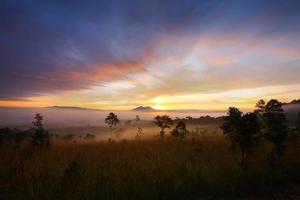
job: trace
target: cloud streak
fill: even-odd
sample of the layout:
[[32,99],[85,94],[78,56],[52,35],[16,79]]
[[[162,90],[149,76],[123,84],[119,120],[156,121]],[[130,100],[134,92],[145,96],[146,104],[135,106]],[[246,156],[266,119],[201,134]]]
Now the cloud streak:
[[[300,23],[300,1],[253,1],[249,2],[233,1],[157,1],[90,1],[84,4],[80,1],[34,1],[11,1],[3,0],[0,7],[0,97],[1,105],[15,105],[19,101],[24,105],[30,105],[67,104],[97,107],[111,107],[124,108],[141,104],[152,104],[151,100],[163,96],[177,96],[209,94],[226,94],[226,91],[239,90],[252,90],[274,86],[289,88],[300,83],[298,78],[300,74]],[[182,100],[181,108],[188,106],[188,100]],[[288,98],[294,98],[296,91],[287,94]],[[266,90],[265,97],[270,94]]]

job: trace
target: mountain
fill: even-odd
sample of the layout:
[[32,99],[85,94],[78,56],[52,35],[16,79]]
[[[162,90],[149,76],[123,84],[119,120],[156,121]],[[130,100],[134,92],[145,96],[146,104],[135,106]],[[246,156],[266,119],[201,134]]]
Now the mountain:
[[147,106],[149,107],[140,106],[135,108],[134,107],[133,111],[141,111],[146,112],[151,111],[155,111],[155,109],[152,109],[154,108]]
[[292,101],[288,104],[300,104],[300,99],[296,100],[298,99],[296,99]]
[[57,109],[63,109],[76,110],[80,110],[95,111],[101,111],[99,109],[95,109],[85,108],[80,107],[66,106],[51,106],[46,108]]

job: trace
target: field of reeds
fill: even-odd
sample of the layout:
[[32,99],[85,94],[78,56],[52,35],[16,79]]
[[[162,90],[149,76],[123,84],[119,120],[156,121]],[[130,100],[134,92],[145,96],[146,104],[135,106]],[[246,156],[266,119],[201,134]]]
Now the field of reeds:
[[172,138],[139,140],[124,140],[109,142],[71,143],[52,143],[49,149],[33,149],[30,145],[24,144],[20,146],[8,145],[3,144],[0,148],[0,199],[40,199],[44,200],[51,199],[136,199],[140,200],[153,199],[231,199],[235,198],[258,199],[300,199],[300,146],[298,140],[289,140],[286,145],[286,150],[278,165],[274,166],[270,165],[269,157],[273,145],[267,142],[263,142],[251,152],[249,167],[247,171],[240,168],[240,153],[238,149],[233,148],[222,134],[216,133],[213,134],[204,134],[200,137],[181,139]]

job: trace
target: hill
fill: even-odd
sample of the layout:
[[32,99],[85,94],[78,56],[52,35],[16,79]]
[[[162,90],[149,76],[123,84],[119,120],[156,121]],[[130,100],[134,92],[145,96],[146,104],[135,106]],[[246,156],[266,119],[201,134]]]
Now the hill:
[[80,107],[66,106],[51,106],[46,108],[60,109],[64,109],[75,110],[81,110],[96,111],[100,111],[100,109],[96,109],[84,108]]
[[155,111],[155,109],[152,109],[154,108],[147,106],[149,107],[140,106],[138,107],[137,107],[131,110],[134,111],[139,111],[146,112],[151,111]]

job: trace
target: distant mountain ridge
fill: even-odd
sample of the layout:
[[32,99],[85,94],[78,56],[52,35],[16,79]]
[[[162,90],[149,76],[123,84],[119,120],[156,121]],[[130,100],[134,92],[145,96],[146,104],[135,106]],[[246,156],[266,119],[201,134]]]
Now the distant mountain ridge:
[[286,105],[295,104],[300,104],[300,99],[295,99],[290,102],[289,103],[283,102],[282,105]]
[[51,106],[46,108],[62,109],[78,110],[83,110],[96,111],[100,111],[100,109],[96,109],[84,108],[80,107],[68,106]]
[[296,99],[292,101],[288,104],[300,104],[300,99]]
[[136,111],[141,111],[146,112],[151,111],[155,111],[155,109],[153,109],[153,108],[149,106],[145,107],[144,106],[141,106],[137,107],[131,110]]
[[[77,110],[95,111],[104,111],[101,109],[97,109],[87,108],[72,106],[51,106],[46,108],[62,109]],[[131,110],[134,111],[140,111],[145,112],[156,111],[160,111],[162,110],[157,110],[149,106],[139,106]],[[298,104],[300,104],[300,99],[295,99],[288,103],[282,103],[283,106]],[[193,109],[191,110],[189,109],[185,110],[167,110],[169,111],[182,112],[186,112],[190,111],[191,112],[197,111],[201,111],[203,110]],[[224,111],[219,111],[222,112]]]

